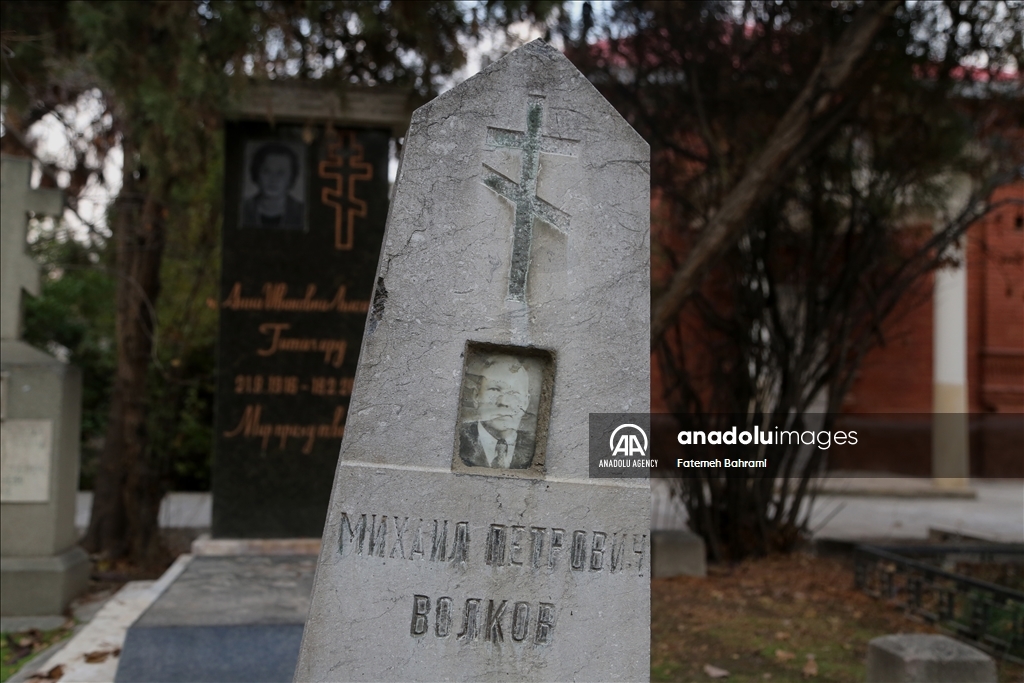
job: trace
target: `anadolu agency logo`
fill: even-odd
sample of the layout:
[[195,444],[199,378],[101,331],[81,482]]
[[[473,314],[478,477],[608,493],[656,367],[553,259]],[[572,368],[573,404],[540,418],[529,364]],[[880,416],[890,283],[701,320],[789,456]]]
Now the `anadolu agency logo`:
[[610,458],[602,459],[597,466],[603,468],[649,468],[657,466],[657,461],[648,458],[649,439],[644,429],[635,424],[625,423],[618,426],[612,431],[609,441]]
[[[645,457],[649,443],[647,435],[643,429],[633,424],[621,424],[612,432],[609,442],[612,457],[618,456],[633,457]],[[643,445],[641,446],[637,433],[643,440]],[[624,433],[624,430],[631,430]],[[618,441],[615,440],[618,435]]]

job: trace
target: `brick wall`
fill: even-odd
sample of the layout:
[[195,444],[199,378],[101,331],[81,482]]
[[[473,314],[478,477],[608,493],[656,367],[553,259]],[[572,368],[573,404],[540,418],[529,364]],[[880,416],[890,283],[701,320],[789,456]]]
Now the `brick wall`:
[[[1024,414],[1024,206],[1004,203],[967,230],[968,299],[968,401],[971,414],[971,456],[973,476],[1024,477],[1024,464],[1014,450],[1020,451],[1020,440],[1016,434],[1019,415]],[[902,423],[908,431],[905,438],[930,441],[933,373],[933,278],[929,276],[907,295],[882,327],[883,344],[868,353],[842,409],[850,418],[874,415],[906,414]],[[924,476],[930,475],[930,448],[910,448],[916,455],[906,458],[907,450],[897,444],[889,454],[884,448],[873,453],[871,462],[833,463],[844,469],[872,469]],[[656,359],[652,357],[652,411],[667,410],[662,394],[662,378]],[[996,191],[992,203],[1024,199],[1024,181],[1017,181]],[[694,322],[685,319],[687,328]]]
[[[968,384],[969,410],[973,413],[1024,413],[1024,224],[1024,207],[1006,203],[969,228],[967,235],[968,303]],[[889,413],[927,413],[932,411],[933,308],[932,281],[930,277],[919,292],[909,295],[883,327],[884,346],[873,349],[866,358],[844,406],[844,412],[854,414]],[[1024,182],[1019,181],[999,189],[993,197],[993,204],[1014,198],[1024,200]]]
[[[1024,412],[1024,207],[1004,202],[1011,199],[1024,200],[1024,182],[1018,181],[997,190],[992,199],[998,207],[967,230],[968,319],[967,341],[968,405],[972,414],[970,444],[972,476],[1024,477],[1024,464],[1018,454],[1023,451],[1018,416]],[[922,291],[909,297],[882,327],[886,345],[873,349],[866,358],[844,406],[844,413],[854,416],[903,413],[920,415],[902,420],[902,438],[930,438],[930,421],[927,414],[932,411],[933,318],[932,278],[922,284]],[[924,476],[930,475],[930,448],[905,448],[894,441],[891,448],[878,446],[870,457],[872,462],[834,462],[840,468],[882,470]]]

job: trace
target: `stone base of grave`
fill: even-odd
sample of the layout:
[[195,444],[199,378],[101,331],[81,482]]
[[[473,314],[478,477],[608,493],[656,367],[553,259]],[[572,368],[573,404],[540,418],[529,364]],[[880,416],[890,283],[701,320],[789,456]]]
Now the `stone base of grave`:
[[995,683],[997,679],[996,667],[992,658],[975,648],[943,635],[917,634],[897,634],[875,638],[869,642],[866,680],[870,683]]
[[[649,490],[647,481],[595,485],[584,479],[566,481],[466,475],[452,477],[448,472],[391,468],[341,461],[335,498],[347,507],[328,517],[319,569],[295,680],[437,681],[444,680],[517,681],[633,681],[650,678],[650,605]],[[433,543],[447,527],[444,550],[432,561]],[[450,605],[445,622],[437,617],[442,597]],[[521,605],[521,627],[513,625],[516,604]],[[490,608],[498,618],[490,628],[485,620]],[[406,527],[399,543],[396,522]],[[554,546],[555,531],[561,533],[561,545]]]
[[89,558],[83,549],[75,546],[55,556],[27,557],[0,557],[0,592],[3,596],[0,606],[0,615],[7,617],[20,617],[61,615],[71,601],[87,588],[90,569]]
[[177,578],[128,630],[116,676],[118,683],[175,682],[292,681],[310,598],[316,561],[316,555],[248,554],[221,556],[208,554],[196,556]]
[[689,530],[652,530],[651,535],[652,546],[651,553],[652,578],[668,578],[678,576],[694,576],[703,577],[707,575],[705,543],[701,537]]

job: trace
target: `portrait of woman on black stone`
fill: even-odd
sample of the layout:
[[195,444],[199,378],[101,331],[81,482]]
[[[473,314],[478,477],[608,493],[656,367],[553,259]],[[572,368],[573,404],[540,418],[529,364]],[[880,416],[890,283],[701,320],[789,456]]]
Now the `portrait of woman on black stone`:
[[306,230],[305,189],[305,147],[300,143],[273,141],[269,142],[251,141],[246,144],[245,155],[247,171],[243,179],[243,196],[240,227],[247,229]]

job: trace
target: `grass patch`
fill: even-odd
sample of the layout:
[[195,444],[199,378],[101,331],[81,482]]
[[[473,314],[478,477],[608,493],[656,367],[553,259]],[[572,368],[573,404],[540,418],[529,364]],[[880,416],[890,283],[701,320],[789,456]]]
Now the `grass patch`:
[[72,634],[74,623],[70,620],[57,629],[43,631],[35,629],[19,632],[4,633],[0,634],[0,683],[5,682],[26,664],[35,656],[50,646],[68,637]]

